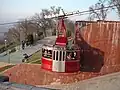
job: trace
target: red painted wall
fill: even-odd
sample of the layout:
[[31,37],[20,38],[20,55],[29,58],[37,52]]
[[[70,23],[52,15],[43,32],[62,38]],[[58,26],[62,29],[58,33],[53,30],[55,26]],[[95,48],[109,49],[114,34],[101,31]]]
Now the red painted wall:
[[[77,40],[77,43],[85,50],[89,50],[90,53],[88,53],[88,52],[83,55],[84,59],[86,58],[86,60],[84,60],[84,64],[86,61],[92,64],[95,63],[94,65],[96,65],[95,61],[99,59],[95,59],[95,56],[94,59],[90,57],[91,52],[92,53],[96,53],[96,52],[100,54],[102,57],[103,55],[102,59],[103,57],[103,62],[98,63],[100,64],[101,63],[102,65],[104,61],[104,63],[103,67],[100,70],[100,74],[104,74],[116,72],[120,71],[120,22],[110,21],[100,21],[96,22],[85,22],[86,24],[86,26],[85,26],[80,29],[81,30],[80,34],[81,32],[81,36],[83,40],[84,41]],[[95,51],[98,50],[99,52]],[[98,57],[97,55],[96,57]]]
[[79,61],[74,61],[76,60],[72,61],[66,61],[65,64],[65,71],[66,73],[73,72],[71,73],[76,72],[80,70],[80,66]]

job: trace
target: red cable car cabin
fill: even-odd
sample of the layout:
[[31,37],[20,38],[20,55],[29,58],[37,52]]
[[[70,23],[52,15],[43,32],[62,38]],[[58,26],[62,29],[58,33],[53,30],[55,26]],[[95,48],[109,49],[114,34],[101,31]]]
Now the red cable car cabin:
[[76,48],[75,48],[72,50],[68,50],[62,46],[58,46],[56,45],[52,47],[48,45],[44,45],[42,49],[42,54],[43,52],[42,57],[42,68],[50,71],[61,72],[76,72],[80,70],[80,50]]
[[58,37],[56,39],[55,44],[49,45],[43,45],[42,50],[42,68],[50,71],[57,72],[76,72],[80,70],[80,50],[78,46],[72,43],[74,40],[75,39],[68,40],[68,38],[66,36],[66,29],[64,24],[64,20],[62,19],[61,18],[61,22],[58,23],[59,27],[58,28],[59,32],[58,30]]

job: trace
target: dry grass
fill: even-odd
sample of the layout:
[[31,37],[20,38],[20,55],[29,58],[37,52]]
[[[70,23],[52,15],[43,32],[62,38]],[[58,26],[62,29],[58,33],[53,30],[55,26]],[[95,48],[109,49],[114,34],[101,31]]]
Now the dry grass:
[[5,66],[1,68],[0,69],[0,73],[14,66],[16,65],[8,65],[6,66]]
[[27,63],[33,63],[40,64],[41,63],[42,51],[40,49],[39,51],[35,53],[28,58]]

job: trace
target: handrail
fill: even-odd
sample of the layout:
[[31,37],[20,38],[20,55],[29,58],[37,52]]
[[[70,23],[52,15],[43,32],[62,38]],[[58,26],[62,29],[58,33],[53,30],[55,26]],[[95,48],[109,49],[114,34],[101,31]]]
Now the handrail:
[[43,49],[51,50],[56,51],[65,51],[70,52],[77,51],[81,51],[79,49],[73,50],[67,50],[55,48],[49,47],[51,48],[47,47],[43,47]]
[[79,51],[81,50],[61,50],[53,49],[53,51],[63,51],[66,52],[64,51],[68,52],[72,52]]

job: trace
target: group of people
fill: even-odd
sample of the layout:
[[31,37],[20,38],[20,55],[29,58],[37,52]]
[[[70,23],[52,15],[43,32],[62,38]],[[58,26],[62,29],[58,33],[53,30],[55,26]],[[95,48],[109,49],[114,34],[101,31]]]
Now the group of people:
[[52,58],[52,51],[48,50],[44,50],[43,53],[44,55],[43,56],[47,58]]
[[25,45],[25,41],[22,41],[22,48],[24,51]]
[[21,45],[22,43],[22,48],[24,51],[25,47],[25,46],[32,45],[27,41],[22,41]]

